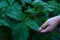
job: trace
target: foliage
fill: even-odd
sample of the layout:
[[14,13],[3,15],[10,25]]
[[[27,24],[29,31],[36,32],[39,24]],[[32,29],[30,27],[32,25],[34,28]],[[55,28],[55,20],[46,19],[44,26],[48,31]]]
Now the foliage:
[[60,13],[60,0],[0,0],[0,32],[1,30],[0,35],[0,40],[59,40],[59,37],[56,31],[50,32],[45,34],[41,34],[39,31],[39,26],[41,26],[48,18],[59,15]]

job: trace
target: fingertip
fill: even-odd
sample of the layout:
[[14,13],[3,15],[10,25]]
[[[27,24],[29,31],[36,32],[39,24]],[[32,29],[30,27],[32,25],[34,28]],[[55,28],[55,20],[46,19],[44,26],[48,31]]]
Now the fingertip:
[[43,33],[47,33],[49,31],[46,29],[44,29],[39,32]]
[[45,33],[45,30],[42,30],[39,32],[44,33]]
[[41,30],[41,27],[38,29]]

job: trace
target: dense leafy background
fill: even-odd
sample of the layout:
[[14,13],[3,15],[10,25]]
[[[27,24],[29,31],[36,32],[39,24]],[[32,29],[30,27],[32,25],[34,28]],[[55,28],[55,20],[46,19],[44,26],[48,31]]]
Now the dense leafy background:
[[0,0],[0,40],[59,40],[60,37],[58,35],[56,31],[50,32],[51,33],[42,34],[39,32],[39,28],[48,18],[59,15],[60,13],[60,0]]

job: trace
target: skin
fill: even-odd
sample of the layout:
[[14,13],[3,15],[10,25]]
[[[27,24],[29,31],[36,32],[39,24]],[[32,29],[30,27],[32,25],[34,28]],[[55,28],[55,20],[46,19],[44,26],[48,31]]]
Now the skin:
[[42,25],[41,26],[39,29],[41,33],[45,33],[53,31],[60,22],[60,16],[56,16],[54,17],[53,17],[49,19]]

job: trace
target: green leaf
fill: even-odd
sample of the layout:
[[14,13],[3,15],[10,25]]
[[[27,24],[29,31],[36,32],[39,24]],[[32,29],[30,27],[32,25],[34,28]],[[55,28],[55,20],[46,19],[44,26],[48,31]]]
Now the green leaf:
[[34,0],[34,2],[41,2],[41,0]]
[[41,5],[48,4],[41,0],[34,0],[33,3],[34,4],[40,3],[40,5]]
[[23,25],[24,27],[24,23],[19,23],[14,27],[13,31],[13,35],[16,35],[21,29]]
[[[60,38],[58,37],[58,35],[56,34],[57,32],[52,32],[52,33],[49,32],[50,33],[42,34],[42,33],[36,31],[39,31],[39,24],[40,26],[49,18],[60,14],[60,4],[57,2],[57,0],[0,0],[0,26],[1,26],[0,28],[0,34],[2,34],[2,35],[0,35],[0,40],[11,40],[9,39],[10,37],[9,37],[9,34],[6,33],[11,33],[14,36],[12,37],[11,35],[10,36],[12,37],[12,40],[59,40]],[[5,30],[6,28],[5,27],[3,27],[1,25],[4,25],[7,26],[12,29],[12,33],[8,31],[8,28],[7,28],[7,31]],[[3,29],[4,31],[1,31]],[[2,29],[1,28],[2,27]],[[30,28],[32,28],[30,29]],[[2,36],[4,36],[2,37]],[[45,2],[46,1],[46,2]],[[30,19],[31,18],[31,19]],[[32,30],[33,29],[33,30]],[[8,35],[8,36],[7,35]],[[7,37],[7,38],[6,38]],[[9,37],[9,38],[8,37]],[[2,38],[2,39],[1,39]]]
[[14,0],[8,0],[8,1],[10,5],[13,4]]
[[0,27],[2,24],[2,19],[0,19]]
[[12,18],[17,20],[22,21],[25,19],[25,14],[24,14],[19,10],[18,10],[12,6],[11,6],[7,8],[5,12],[7,16],[11,17]]
[[31,4],[32,2],[32,0],[19,0],[22,4],[23,5],[27,4],[25,3]]
[[0,9],[8,6],[8,3],[5,1],[1,1],[0,4]]
[[5,18],[3,22],[3,24],[9,27],[13,30],[14,30],[14,29],[19,22],[20,24],[20,22],[14,19],[9,17],[6,15],[5,15],[4,19]]
[[8,0],[9,4],[12,5],[14,1],[15,0]]
[[[27,25],[25,23],[20,23],[16,26],[16,28],[15,27],[14,34],[13,34],[15,38],[14,38],[14,40],[27,40],[29,34],[28,34],[28,28]],[[14,34],[15,34],[15,35]]]
[[28,20],[26,23],[29,27],[36,31],[39,31],[39,25],[34,21],[36,20]]
[[13,5],[14,9],[15,7],[17,11],[18,10],[22,11],[22,5],[21,5],[17,2],[16,1]]

